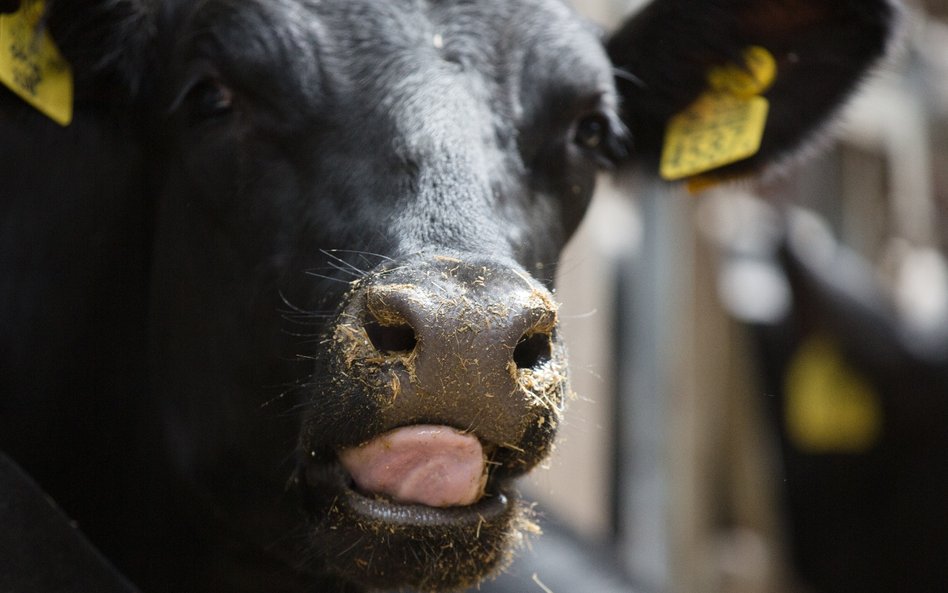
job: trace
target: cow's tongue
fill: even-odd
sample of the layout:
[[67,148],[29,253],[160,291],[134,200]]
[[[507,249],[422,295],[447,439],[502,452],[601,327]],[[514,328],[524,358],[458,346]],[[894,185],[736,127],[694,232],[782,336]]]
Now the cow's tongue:
[[477,438],[446,426],[415,425],[395,429],[359,446],[343,450],[340,454],[341,463],[349,473],[360,490],[367,493],[383,495],[399,503],[427,505],[433,507],[465,506],[474,503],[482,496],[487,477],[484,451]]

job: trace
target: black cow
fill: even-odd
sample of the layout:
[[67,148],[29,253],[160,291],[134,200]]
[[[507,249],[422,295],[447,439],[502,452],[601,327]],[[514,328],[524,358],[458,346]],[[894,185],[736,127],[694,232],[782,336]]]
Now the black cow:
[[743,63],[746,48],[763,46],[775,60],[776,79],[756,91],[770,101],[768,123],[759,152],[711,173],[717,178],[740,176],[789,157],[824,124],[885,49],[895,9],[887,0],[657,0],[605,43],[560,0],[87,0],[48,0],[41,28],[56,41],[74,73],[75,120],[64,129],[4,90],[0,96],[0,242],[1,363],[0,446],[36,478],[115,564],[146,591],[358,591],[391,587],[443,592],[475,584],[504,565],[531,522],[510,483],[548,455],[568,387],[551,286],[558,254],[582,218],[601,167],[655,169],[666,123],[706,89],[711,68]]
[[[786,276],[794,305],[783,320],[752,326],[759,352],[759,368],[767,391],[766,406],[779,439],[784,507],[788,518],[790,549],[795,568],[813,591],[840,593],[939,592],[948,587],[948,569],[942,551],[948,547],[948,508],[945,504],[948,464],[945,449],[948,444],[948,348],[943,327],[922,333],[892,313],[895,309],[867,261],[824,235],[814,241],[815,232],[791,218],[786,239],[782,241],[773,261]],[[807,366],[818,356],[822,369]],[[834,386],[830,389],[812,383],[822,380]],[[812,249],[818,240],[823,248]]]

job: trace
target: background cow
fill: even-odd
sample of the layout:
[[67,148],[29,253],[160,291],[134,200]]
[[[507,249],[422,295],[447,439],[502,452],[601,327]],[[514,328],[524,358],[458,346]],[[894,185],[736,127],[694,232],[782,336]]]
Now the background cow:
[[[645,8],[605,44],[559,0],[425,2],[209,0],[205,2],[114,0],[78,3],[49,1],[40,28],[55,39],[74,73],[75,116],[64,129],[4,90],[2,101],[2,372],[0,446],[40,482],[116,565],[146,591],[356,591],[389,587],[439,591],[471,586],[501,567],[533,523],[510,483],[548,455],[568,389],[551,285],[557,256],[584,214],[599,168],[655,169],[668,121],[708,90],[713,69],[745,62],[749,48],[765,48],[774,70],[756,89],[718,89],[739,99],[765,96],[770,110],[759,151],[712,171],[716,179],[744,175],[789,158],[822,126],[884,51],[894,8],[886,1],[824,2],[813,0],[661,0]],[[707,179],[707,170],[680,175]]]

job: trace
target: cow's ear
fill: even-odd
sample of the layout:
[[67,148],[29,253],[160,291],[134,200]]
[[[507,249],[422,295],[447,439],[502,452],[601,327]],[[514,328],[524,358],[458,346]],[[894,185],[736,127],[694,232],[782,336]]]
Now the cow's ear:
[[727,178],[747,175],[797,152],[831,117],[887,49],[899,12],[890,0],[655,0],[632,18],[608,40],[607,48],[616,70],[625,122],[632,132],[636,161],[670,179]]
[[158,3],[151,0],[45,0],[45,19],[49,32],[73,71],[77,101],[87,100],[117,102],[131,101],[138,96],[151,71],[150,64],[155,31],[155,22]]

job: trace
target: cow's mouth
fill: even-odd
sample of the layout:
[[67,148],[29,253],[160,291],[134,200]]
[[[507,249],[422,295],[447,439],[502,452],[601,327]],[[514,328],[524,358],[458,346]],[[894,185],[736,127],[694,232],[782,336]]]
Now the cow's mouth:
[[[384,484],[388,472],[352,462],[352,453],[345,451],[334,459],[321,463],[311,463],[306,467],[305,486],[317,520],[315,545],[330,569],[346,576],[359,575],[360,584],[372,588],[412,587],[421,591],[437,591],[454,589],[475,583],[502,568],[523,536],[521,532],[535,529],[527,518],[508,477],[487,469],[494,467],[485,454],[484,478],[471,488],[456,488],[456,482],[477,478],[470,470],[459,470],[464,475],[447,480],[452,484],[435,487],[434,494],[418,483],[399,490],[397,485]],[[409,469],[398,468],[391,474],[411,480],[413,474],[426,474],[421,459],[413,459],[414,442],[407,445],[395,442],[396,454],[382,454],[382,463],[400,463],[398,451],[407,452]],[[446,427],[407,427],[406,431],[416,434],[426,431],[460,432]],[[390,434],[373,440],[375,447],[385,447]],[[451,436],[445,440],[460,442]]]
[[412,528],[419,527],[456,529],[465,525],[497,520],[506,514],[517,501],[516,494],[510,490],[508,481],[489,479],[482,496],[475,502],[462,506],[437,507],[416,503],[405,503],[396,501],[381,495],[361,492],[340,464],[336,462],[326,465],[312,465],[307,470],[308,488],[332,492],[332,506],[343,507],[367,521],[389,525],[395,529],[402,527]]
[[412,425],[389,431],[359,446],[343,448],[332,463],[308,466],[306,479],[311,487],[326,487],[344,494],[346,503],[366,517],[399,525],[456,525],[467,520],[488,520],[502,514],[510,502],[500,485],[503,481],[490,469],[498,463],[490,460],[492,447],[484,447],[474,435],[447,426],[427,425]]

